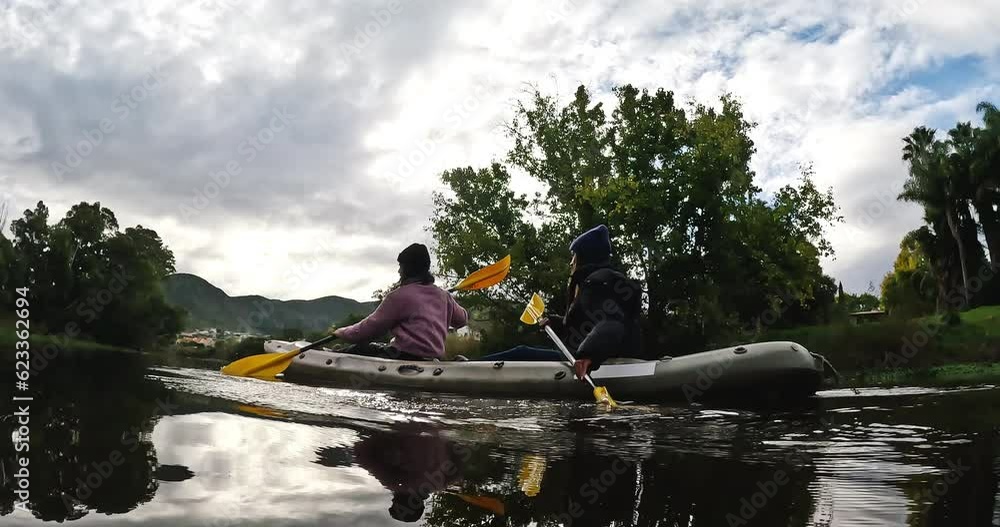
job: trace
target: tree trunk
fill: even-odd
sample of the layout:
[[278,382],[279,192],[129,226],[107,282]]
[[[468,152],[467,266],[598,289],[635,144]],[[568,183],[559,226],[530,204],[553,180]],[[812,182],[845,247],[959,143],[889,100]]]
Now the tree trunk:
[[935,313],[943,313],[945,309],[945,302],[948,294],[946,283],[943,277],[940,279],[936,280],[938,289],[935,305]]
[[993,203],[989,196],[983,195],[986,193],[982,191],[974,203],[984,234],[990,259],[991,268],[996,269],[1000,268],[1000,213],[993,210]]
[[946,205],[945,212],[949,227],[958,249],[962,278],[963,290],[965,301],[965,307],[968,308],[971,304],[971,300],[969,295],[968,280],[966,262],[965,247],[959,232],[957,220],[955,216],[955,211],[950,203]]

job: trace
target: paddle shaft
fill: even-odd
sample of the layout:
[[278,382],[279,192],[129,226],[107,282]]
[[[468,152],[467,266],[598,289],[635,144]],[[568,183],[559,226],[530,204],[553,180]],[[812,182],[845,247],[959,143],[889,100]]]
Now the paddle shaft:
[[[571,368],[574,368],[576,360],[559,337],[550,326],[546,324],[544,328],[545,331],[568,360]],[[597,388],[590,375],[586,374],[583,378],[596,390]]]
[[310,350],[322,345],[337,338],[335,335],[329,335],[300,348],[293,351],[297,352],[296,353]]

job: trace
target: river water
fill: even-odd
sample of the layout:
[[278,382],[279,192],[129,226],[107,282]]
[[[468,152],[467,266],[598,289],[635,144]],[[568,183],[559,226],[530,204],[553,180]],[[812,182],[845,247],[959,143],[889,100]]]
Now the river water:
[[[497,399],[333,389],[224,377],[212,370],[155,367],[135,377],[122,373],[49,383],[32,406],[32,466],[30,512],[14,510],[10,478],[0,496],[0,525],[29,525],[69,519],[73,525],[161,525],[165,526],[320,525],[392,526],[408,520],[431,526],[477,525],[709,526],[720,525],[805,526],[1000,526],[998,426],[1000,422],[1000,389],[984,386],[954,389],[902,388],[827,391],[794,408],[757,410],[682,405],[640,405],[608,411],[587,402]],[[5,479],[13,472],[11,447],[5,440],[2,452]]]

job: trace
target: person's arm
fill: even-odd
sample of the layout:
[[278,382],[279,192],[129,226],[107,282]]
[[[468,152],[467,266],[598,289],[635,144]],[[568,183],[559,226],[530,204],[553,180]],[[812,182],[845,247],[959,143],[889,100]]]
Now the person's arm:
[[592,362],[591,370],[599,368],[601,364],[609,358],[617,355],[624,342],[625,332],[625,325],[619,321],[607,320],[598,323],[594,328],[584,339],[577,350],[577,360],[588,359]]
[[449,301],[451,305],[451,317],[449,321],[449,326],[455,329],[462,328],[468,324],[468,313],[466,309],[459,305],[452,295],[448,295]]
[[397,296],[392,291],[383,299],[374,312],[359,322],[350,326],[337,329],[334,334],[338,337],[351,343],[360,343],[367,342],[390,331],[402,318],[401,306]]

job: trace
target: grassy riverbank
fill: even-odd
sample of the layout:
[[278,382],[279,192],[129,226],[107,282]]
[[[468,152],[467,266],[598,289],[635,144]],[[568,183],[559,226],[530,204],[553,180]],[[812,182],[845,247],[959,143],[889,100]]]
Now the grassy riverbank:
[[[63,336],[59,336],[31,333],[29,339],[30,345],[36,349],[48,346],[71,349],[79,351],[106,352],[123,352],[133,351],[127,349],[85,340],[73,339]],[[12,356],[15,345],[18,340],[11,322],[0,327],[0,349],[9,350]]]
[[893,369],[870,370],[846,376],[845,383],[850,387],[881,386],[963,386],[985,384],[1000,384],[1000,363],[960,363],[922,369],[903,368]]
[[961,314],[959,323],[950,325],[937,316],[908,320],[888,319],[884,321],[854,325],[846,323],[822,326],[813,326],[767,332],[761,340],[788,340],[798,342],[812,351],[824,355],[855,385],[929,384],[940,385],[966,384],[981,382],[1000,382],[1000,366],[995,364],[1000,357],[1000,306],[985,306]]

